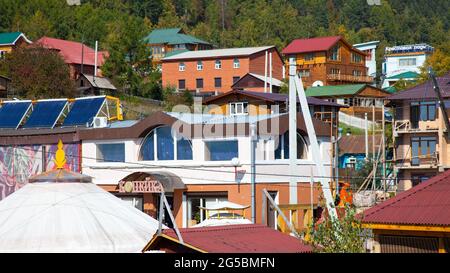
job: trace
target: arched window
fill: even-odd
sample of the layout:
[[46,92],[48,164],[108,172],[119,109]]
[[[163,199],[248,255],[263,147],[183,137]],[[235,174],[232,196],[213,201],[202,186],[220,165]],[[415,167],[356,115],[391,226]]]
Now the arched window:
[[185,63],[181,62],[183,63],[179,63],[179,71],[185,71]]
[[154,129],[145,137],[142,143],[139,155],[139,160],[192,160],[192,146],[190,140],[183,138],[178,139],[172,135],[171,127],[167,126],[163,126]]
[[203,62],[202,61],[198,61],[197,64],[197,70],[201,71],[202,69],[203,71]]
[[[280,135],[278,140],[278,144],[275,151],[275,159],[289,159],[289,131],[288,131],[282,135]],[[303,136],[297,132],[297,159],[307,159],[308,149],[307,143]]]

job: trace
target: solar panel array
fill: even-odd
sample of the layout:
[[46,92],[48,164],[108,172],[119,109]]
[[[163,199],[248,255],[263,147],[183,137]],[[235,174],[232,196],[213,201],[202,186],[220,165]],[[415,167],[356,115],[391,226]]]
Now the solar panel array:
[[105,100],[105,97],[100,97],[96,98],[84,99],[79,99],[74,102],[69,113],[61,126],[84,126],[88,123],[91,124],[94,117],[96,117],[102,106]]
[[[53,100],[41,100],[34,103],[30,101],[11,101],[0,103],[0,129],[16,129],[23,124],[22,128],[27,129],[50,128],[54,128],[60,118],[62,117],[64,110],[69,103],[68,99],[57,99]],[[99,114],[106,100],[106,95],[99,97],[77,98],[69,105],[69,111],[62,124],[63,127],[83,126],[91,126],[94,118]],[[26,117],[29,112],[28,119]]]
[[4,103],[0,109],[0,129],[17,129],[22,122],[31,106],[31,101],[19,101],[15,102],[10,102]]
[[63,100],[55,100],[39,101],[33,106],[33,110],[30,116],[23,127],[24,128],[52,128],[54,127],[62,112],[67,104],[67,99]]

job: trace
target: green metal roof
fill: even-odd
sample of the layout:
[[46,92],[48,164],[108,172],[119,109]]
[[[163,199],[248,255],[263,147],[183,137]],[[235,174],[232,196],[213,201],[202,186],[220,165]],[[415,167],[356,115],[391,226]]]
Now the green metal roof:
[[190,50],[185,49],[181,49],[179,50],[173,50],[165,54],[165,57],[168,57],[178,54],[189,51]]
[[382,89],[390,93],[396,93],[397,91],[395,87],[394,86],[390,86]]
[[20,32],[12,32],[8,33],[0,33],[0,45],[7,45],[14,44],[14,43],[22,33]]
[[210,43],[189,35],[182,33],[182,28],[170,28],[168,29],[155,29],[144,39],[147,43],[152,44],[172,44],[170,45],[179,44],[210,44]]
[[411,71],[407,71],[399,74],[388,77],[387,79],[403,79],[414,78],[414,79],[419,77],[419,74],[415,72]]
[[355,84],[353,85],[345,85],[327,86],[311,87],[306,90],[306,96],[321,97],[333,96],[354,95],[366,86],[366,84]]

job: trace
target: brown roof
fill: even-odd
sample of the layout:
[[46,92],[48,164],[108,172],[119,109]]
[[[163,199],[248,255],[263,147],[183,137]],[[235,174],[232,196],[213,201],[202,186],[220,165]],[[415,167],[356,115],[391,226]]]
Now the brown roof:
[[[244,224],[240,225],[234,225],[211,227],[185,228],[179,229],[184,242],[198,251],[213,253],[299,253],[312,252],[312,247],[304,244],[301,240],[275,230],[264,225],[250,224]],[[166,229],[162,231],[164,235],[169,237],[179,243],[178,238],[174,230],[170,229]],[[158,249],[157,240],[154,241],[145,247],[143,251]],[[164,240],[164,237],[155,238]]]
[[[365,152],[365,135],[351,135],[349,136],[342,136],[338,143],[339,147],[339,155],[348,154],[364,154]],[[373,143],[372,138],[373,140],[372,135],[368,135],[368,142],[369,152],[371,152]],[[381,139],[381,135],[375,135],[375,146],[377,149],[380,144]]]
[[367,210],[363,214],[363,222],[366,223],[415,225],[438,226],[450,227],[450,170],[447,171],[428,180],[378,205]]

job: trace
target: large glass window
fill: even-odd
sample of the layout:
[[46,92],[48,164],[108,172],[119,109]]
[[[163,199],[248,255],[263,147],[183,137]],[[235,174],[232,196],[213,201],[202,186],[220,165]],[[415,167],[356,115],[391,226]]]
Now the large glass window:
[[356,53],[352,53],[351,56],[353,64],[354,63],[361,63],[362,61],[362,57],[361,55]]
[[228,161],[234,158],[239,156],[238,151],[238,141],[236,140],[223,140],[219,141],[205,141],[206,147],[205,161]]
[[178,160],[192,160],[193,155],[192,150],[192,146],[190,140],[183,138],[183,137],[177,140],[171,133],[171,127],[167,126],[162,126],[164,127],[159,127],[151,131],[146,137],[141,145],[140,156],[139,155],[140,160],[174,160],[175,158]]
[[331,49],[330,54],[330,60],[336,61],[340,60],[339,51],[339,46],[337,45]]
[[[282,135],[280,135],[278,140],[278,144],[275,151],[275,159],[289,159],[289,131],[288,131]],[[300,159],[306,159],[307,157],[307,144],[304,138],[298,133],[297,134],[297,158]]]
[[420,165],[421,161],[421,159],[424,159],[424,161],[428,161],[429,164],[429,160],[436,157],[436,137],[412,137],[411,140],[411,153],[412,157],[411,161],[411,165]]
[[418,126],[418,121],[432,121],[436,119],[436,102],[434,101],[426,101],[424,102],[412,102],[411,105],[411,121],[414,129]]
[[100,162],[125,162],[125,144],[123,143],[111,143],[109,144],[97,144],[97,161]]
[[[190,227],[194,225],[198,224],[206,219],[207,215],[206,216],[205,210],[200,209],[199,207],[204,207],[208,208],[212,205],[223,202],[229,200],[226,193],[217,192],[215,193],[209,193],[206,196],[205,193],[190,193],[187,197],[187,203],[188,209],[187,214],[187,226]],[[214,211],[211,211],[213,215],[209,215],[209,217],[214,216]]]
[[402,59],[399,59],[399,66],[415,66],[416,64],[416,58],[406,58]]

